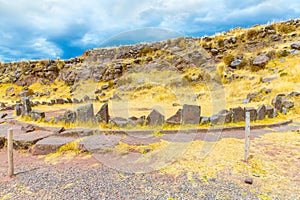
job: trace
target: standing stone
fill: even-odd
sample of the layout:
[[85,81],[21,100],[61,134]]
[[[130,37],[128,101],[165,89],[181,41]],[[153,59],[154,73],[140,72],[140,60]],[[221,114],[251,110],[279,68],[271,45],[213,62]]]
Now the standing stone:
[[182,111],[182,109],[180,109],[176,112],[177,113],[166,120],[166,123],[170,124],[177,125],[181,123]]
[[262,105],[258,107],[257,112],[257,120],[263,120],[265,118],[266,114],[266,107],[263,103]]
[[16,111],[16,116],[21,116],[23,111],[22,106],[22,105],[19,101],[16,105],[15,109]]
[[30,101],[28,97],[24,97],[23,99],[22,97],[24,109],[24,113],[26,116],[30,116],[30,113],[32,109],[31,108]]
[[76,112],[69,110],[65,112],[63,116],[63,119],[65,123],[75,123],[76,121]]
[[274,98],[272,100],[272,104],[276,110],[280,111],[282,110],[282,106],[284,105],[282,105],[285,95],[283,94],[279,94]]
[[243,108],[239,107],[234,107],[236,108],[230,108],[230,112],[232,113],[232,121],[235,123],[245,121],[245,113]]
[[77,108],[76,112],[77,118],[79,122],[84,123],[91,121],[93,121],[94,117],[94,115],[93,104],[87,104],[83,106],[82,106],[78,108]]
[[272,106],[268,105],[266,107],[266,116],[268,116],[268,118],[274,118],[275,116],[274,115],[275,111],[274,113],[274,108]]
[[102,106],[96,115],[97,122],[102,123],[108,123],[109,121],[109,116],[108,103],[106,103],[103,105]]
[[156,125],[161,125],[163,124],[165,119],[164,115],[163,115],[158,111],[155,109],[154,108],[148,116],[147,119],[147,125],[153,126]]
[[40,120],[45,118],[45,112],[43,112],[38,110],[34,110],[32,111],[31,112],[31,119],[35,121]]
[[189,105],[185,104],[183,105],[182,114],[182,123],[185,124],[199,124],[200,122],[201,107],[196,105]]
[[248,112],[250,112],[250,121],[256,121],[257,117],[257,113],[255,108],[251,107],[245,107],[244,109],[245,113]]
[[221,110],[218,114],[211,116],[210,121],[211,121],[211,125],[215,125],[220,124],[220,125],[226,123],[230,123],[232,121],[232,117],[231,112],[228,112],[230,111],[223,109],[225,110]]

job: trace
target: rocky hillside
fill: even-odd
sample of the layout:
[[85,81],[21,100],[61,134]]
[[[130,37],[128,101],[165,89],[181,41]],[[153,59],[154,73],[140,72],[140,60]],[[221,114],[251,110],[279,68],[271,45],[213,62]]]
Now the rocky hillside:
[[[27,88],[36,83],[46,86],[50,86],[55,82],[62,82],[65,88],[69,88],[65,96],[71,96],[78,88],[79,83],[89,80],[95,83],[105,84],[104,88],[107,89],[107,85],[111,88],[132,90],[132,86],[133,82],[128,78],[128,74],[139,73],[141,78],[144,74],[148,74],[154,70],[160,72],[165,80],[164,72],[169,72],[168,77],[181,77],[188,81],[193,83],[214,81],[218,83],[229,83],[236,79],[246,78],[235,72],[235,70],[258,71],[265,68],[272,61],[290,56],[297,55],[300,48],[300,20],[296,19],[267,25],[258,25],[248,29],[235,28],[226,32],[207,37],[199,38],[183,38],[171,39],[166,41],[108,48],[94,49],[88,50],[81,56],[67,60],[41,60],[35,61],[31,60],[18,62],[0,63],[0,85],[7,87],[13,85],[20,86],[21,88]],[[13,97],[18,97],[19,93],[6,91],[6,95],[1,96],[4,99],[9,99]],[[51,96],[53,91],[50,89],[42,95]],[[141,80],[137,80],[136,84],[140,85],[146,81]],[[133,87],[133,89],[142,89],[138,87]]]

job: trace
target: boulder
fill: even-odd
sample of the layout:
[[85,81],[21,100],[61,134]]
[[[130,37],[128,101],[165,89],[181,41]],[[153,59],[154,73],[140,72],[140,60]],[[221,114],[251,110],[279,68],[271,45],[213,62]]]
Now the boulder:
[[293,49],[300,50],[300,41],[296,41],[298,42],[293,42],[291,45],[292,50]]
[[263,120],[265,118],[266,114],[266,106],[263,104],[259,106],[257,110],[257,120]]
[[45,118],[45,112],[44,112],[37,110],[32,110],[31,113],[31,119],[35,121],[40,120]]
[[267,105],[266,108],[266,116],[268,116],[268,118],[274,118],[275,117],[274,113],[275,115],[275,111],[273,107],[269,105]]
[[94,118],[94,113],[93,104],[87,104],[83,106],[77,108],[76,113],[78,122],[85,123],[91,121],[93,122]]
[[201,107],[196,105],[189,105],[185,104],[183,105],[182,114],[182,123],[185,124],[199,124],[200,122]]
[[89,101],[90,99],[91,98],[87,95],[86,94],[83,98],[83,101]]
[[230,111],[232,115],[232,122],[236,123],[239,122],[245,121],[245,113],[243,108],[239,107],[234,107],[236,108],[230,108]]
[[76,121],[76,112],[69,110],[65,112],[63,116],[63,119],[65,123],[75,123]]
[[96,118],[97,122],[102,123],[108,123],[109,121],[109,116],[108,103],[106,103],[103,105],[102,106],[96,115]]
[[251,107],[246,107],[244,108],[245,114],[246,116],[246,112],[250,112],[250,121],[256,121],[257,117],[257,113],[255,108]]
[[258,55],[255,59],[254,58],[253,65],[260,66],[264,66],[268,63],[269,59],[270,58],[266,55],[264,54],[260,54],[262,55]]
[[147,125],[153,126],[156,125],[161,125],[163,124],[165,119],[164,115],[163,115],[158,111],[155,109],[154,108],[148,116],[147,119]]
[[166,123],[176,125],[181,124],[182,110],[183,109],[180,109],[176,112],[177,113],[166,120]]

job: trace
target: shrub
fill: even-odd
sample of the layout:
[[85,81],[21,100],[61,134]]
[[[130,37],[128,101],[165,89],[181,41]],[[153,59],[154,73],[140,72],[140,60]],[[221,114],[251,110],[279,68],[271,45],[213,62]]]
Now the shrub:
[[280,33],[287,34],[296,30],[296,26],[292,25],[283,24],[279,24],[277,27],[277,31]]
[[225,65],[229,66],[234,59],[234,56],[228,53],[226,53],[223,55],[223,59],[222,59],[225,64]]
[[249,40],[255,39],[255,38],[257,35],[258,34],[257,30],[252,28],[253,29],[248,29],[246,33],[246,38]]

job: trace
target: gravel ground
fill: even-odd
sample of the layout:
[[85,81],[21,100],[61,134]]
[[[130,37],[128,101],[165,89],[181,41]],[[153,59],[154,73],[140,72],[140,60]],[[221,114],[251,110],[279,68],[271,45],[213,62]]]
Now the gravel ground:
[[208,184],[200,180],[196,179],[189,181],[186,175],[182,175],[176,178],[168,175],[161,175],[156,172],[148,174],[119,174],[118,172],[103,166],[99,166],[94,168],[81,169],[72,167],[65,169],[58,169],[53,167],[41,168],[17,175],[17,177],[11,181],[2,183],[0,187],[0,197],[10,193],[13,195],[8,195],[9,199],[99,199],[166,199],[170,198],[181,199],[258,199],[246,190],[240,188],[229,182],[217,180]]
[[87,199],[166,199],[170,198],[179,199],[258,199],[255,194],[251,194],[247,188],[241,188],[234,183],[217,178],[218,179],[207,182],[199,179],[195,174],[191,181],[185,173],[176,177],[155,172],[144,174],[123,173],[100,164],[95,158],[83,159],[81,155],[73,159],[66,162],[63,160],[57,164],[52,164],[46,163],[43,159],[32,156],[29,154],[16,153],[16,175],[13,179],[6,178],[7,169],[6,152],[0,151],[0,158],[5,161],[0,163],[0,199],[60,199],[78,199],[82,200]]

